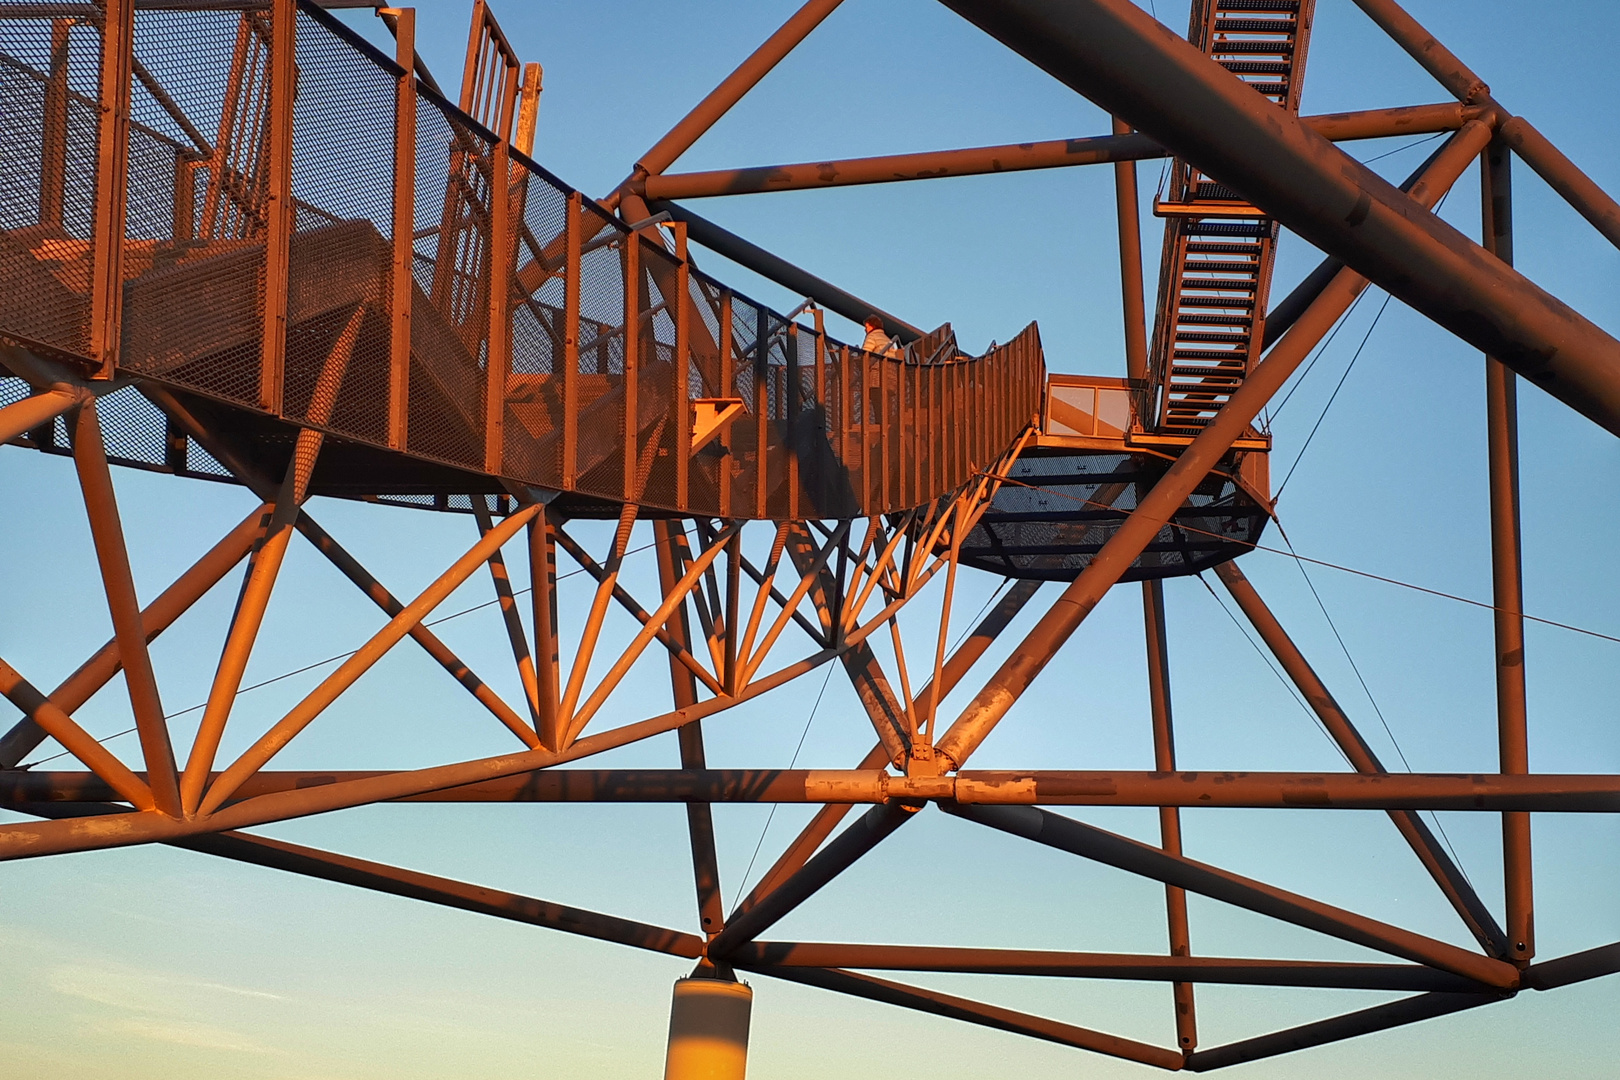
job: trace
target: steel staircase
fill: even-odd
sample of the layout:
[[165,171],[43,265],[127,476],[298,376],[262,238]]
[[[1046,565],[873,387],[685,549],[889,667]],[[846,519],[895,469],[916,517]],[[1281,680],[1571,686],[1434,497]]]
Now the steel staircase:
[[[1161,431],[1196,433],[1239,387],[1258,357],[1278,226],[1238,194],[1181,159],[1175,159],[1154,212],[1167,219],[1149,373],[1152,386],[1148,411]],[[1278,106],[1297,113],[1315,0],[1195,0],[1188,40]]]

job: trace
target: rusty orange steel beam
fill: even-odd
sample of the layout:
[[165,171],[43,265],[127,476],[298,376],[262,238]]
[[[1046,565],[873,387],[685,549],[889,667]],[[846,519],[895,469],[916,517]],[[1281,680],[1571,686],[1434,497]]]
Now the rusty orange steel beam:
[[667,168],[817,27],[840,4],[842,0],[809,0],[636,162],[638,172],[657,174]]
[[[558,753],[542,749],[470,760],[405,772],[370,774],[270,793],[222,807],[207,816],[181,821],[159,814],[116,814],[87,818],[0,826],[0,861],[175,840],[394,800],[540,770],[628,745],[728,709],[786,684],[838,656],[838,649],[824,649],[754,681],[731,697],[717,698],[577,740]],[[851,642],[865,639],[887,616],[883,613],[850,637]]]
[[[866,158],[648,176],[631,184],[633,190],[650,200],[693,198],[917,180],[1164,158],[1172,154],[1159,143],[1140,132]],[[1487,110],[1458,103],[1434,104],[1304,117],[1300,120],[1331,141],[1346,141],[1456,130]]]
[[56,387],[24,398],[0,409],[0,444],[8,442],[52,420],[71,408],[88,400],[88,394],[73,387]]
[[1518,984],[1519,970],[1511,964],[1182,856],[1175,856],[1157,848],[1046,810],[1029,807],[944,805],[955,816],[1069,853],[1170,884],[1270,917],[1468,978],[1491,987],[1510,988]]
[[138,777],[98,741],[85,732],[66,712],[50,701],[4,660],[0,658],[0,693],[22,711],[26,719],[55,739],[84,764],[120,798],[129,802],[138,809],[145,810],[154,807],[153,794],[145,779]]
[[[254,509],[239,523],[141,612],[141,626],[150,643],[236,566],[263,534],[272,506],[268,502]],[[110,640],[51,693],[50,702],[69,715],[78,709],[118,673],[122,666],[117,639]],[[24,718],[0,739],[0,770],[13,768],[48,736],[43,728]]]
[[143,758],[150,773],[148,784],[157,810],[175,817],[181,813],[181,795],[175,757],[149,652],[116,498],[94,400],[81,405],[75,417],[73,454],[89,522]]
[[198,810],[204,815],[211,814],[231,796],[240,783],[256,772],[389,651],[484,562],[488,555],[517,533],[538,510],[538,504],[518,510],[483,538],[319,685],[210,784]]
[[[639,769],[601,770],[549,768],[393,798],[416,802],[656,802],[813,803],[839,807],[927,799],[971,805],[1128,806],[1388,811],[1392,809],[1491,812],[1620,813],[1620,774],[1413,774],[1097,771],[968,771],[941,777],[892,775],[877,766],[886,759],[876,750],[864,768],[848,770],[728,769]],[[0,804],[109,801],[120,798],[93,775],[78,771],[0,770]],[[349,782],[413,775],[397,771],[276,771],[261,771],[241,786],[232,801]]]
[[[1233,561],[1216,567],[1216,574],[1291,681],[1297,687],[1324,728],[1354,769],[1363,774],[1383,774],[1385,768],[1254,588]],[[1508,942],[1497,921],[1429,827],[1417,814],[1404,809],[1389,812],[1393,823],[1481,945],[1494,955],[1507,956]]]

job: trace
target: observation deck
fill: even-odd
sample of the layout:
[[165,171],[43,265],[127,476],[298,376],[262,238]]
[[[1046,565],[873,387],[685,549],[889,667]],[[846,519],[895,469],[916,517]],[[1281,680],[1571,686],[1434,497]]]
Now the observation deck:
[[[288,472],[304,432],[320,434],[305,492],[449,510],[507,511],[532,498],[554,503],[563,516],[675,516],[792,521],[900,515],[947,499],[1024,449],[962,554],[968,564],[1013,577],[1073,578],[1190,436],[1144,427],[1142,398],[1109,381],[1047,376],[1035,325],[979,358],[961,353],[947,325],[893,357],[870,354],[825,334],[813,307],[786,316],[737,292],[694,266],[681,221],[623,222],[532,160],[533,112],[511,78],[509,99],[459,107],[315,4],[299,4],[293,50],[274,49],[274,20],[259,8],[137,10],[126,124],[108,123],[98,106],[101,30],[74,16],[83,5],[30,4],[0,18],[0,100],[7,114],[0,230],[0,407],[27,396],[26,356],[63,363],[95,388],[111,460],[136,467],[265,486]],[[1208,480],[1132,571],[1146,577],[1190,572],[1240,552],[1262,526],[1264,445],[1251,439],[1225,477]],[[57,419],[13,440],[41,450],[68,453],[65,422]]]

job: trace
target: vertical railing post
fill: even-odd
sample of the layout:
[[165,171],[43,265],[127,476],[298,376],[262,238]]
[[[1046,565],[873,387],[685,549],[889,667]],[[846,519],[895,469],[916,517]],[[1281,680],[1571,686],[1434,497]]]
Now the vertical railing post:
[[279,416],[283,406],[285,353],[287,335],[288,287],[291,238],[296,226],[292,189],[294,103],[296,87],[295,36],[297,13],[296,0],[273,0],[270,52],[270,99],[266,170],[267,179],[264,313],[259,395],[261,408]]
[[[1526,774],[1529,770],[1523,608],[1516,391],[1516,375],[1496,358],[1486,356],[1489,485],[1500,765],[1503,774]],[[1534,956],[1533,888],[1530,815],[1521,811],[1502,814],[1506,927],[1510,960],[1524,965]],[[1513,260],[1511,156],[1505,144],[1496,139],[1481,157],[1483,240],[1485,248],[1510,266]]]
[[624,267],[623,392],[623,489],[625,503],[639,503],[637,486],[638,446],[638,374],[640,346],[640,234],[632,231],[624,237]]
[[563,403],[561,480],[563,488],[571,491],[577,479],[578,436],[578,392],[581,252],[582,196],[577,190],[568,193],[565,222],[564,345],[562,380],[562,399]]
[[919,435],[922,389],[918,368],[902,359],[898,360],[907,388],[907,410],[900,434],[902,455],[907,464],[905,482],[906,506],[915,506],[920,500],[922,447]]
[[[736,394],[734,364],[734,340],[732,320],[732,292],[728,289],[722,292],[718,320],[719,376],[721,397]],[[719,509],[722,517],[729,517],[731,513],[732,480],[734,469],[732,451],[731,424],[726,424],[719,437],[723,453],[719,460]],[[735,626],[734,622],[728,622],[728,627]],[[735,632],[727,635],[735,639]]]
[[894,489],[891,474],[894,469],[894,455],[890,440],[891,422],[891,408],[897,408],[895,401],[898,391],[890,387],[890,376],[893,365],[884,358],[867,354],[876,369],[878,392],[878,424],[877,439],[881,460],[880,487],[880,500],[883,512],[892,510]]
[[[1146,413],[1147,344],[1137,180],[1135,161],[1115,162],[1115,176],[1124,333],[1127,374],[1132,384],[1132,397],[1143,400],[1142,411]],[[1113,121],[1113,132],[1117,135],[1127,134],[1133,129],[1116,117]]]
[[95,378],[112,379],[117,361],[121,322],[123,241],[125,228],[128,145],[133,57],[134,0],[107,0],[104,17],[98,108],[97,163],[92,244],[92,272],[88,352],[96,364]]
[[852,390],[851,355],[848,347],[839,345],[833,362],[837,364],[838,396],[838,422],[840,426],[839,453],[847,475],[853,476],[856,463],[852,447],[855,439],[859,437],[858,418],[852,416]]
[[804,443],[802,377],[799,361],[799,326],[796,319],[788,323],[786,341],[786,359],[783,400],[785,421],[782,428],[786,436],[786,482],[788,490],[788,518],[798,521],[800,465],[800,452]]
[[769,359],[769,320],[766,308],[756,307],[755,367],[756,425],[756,474],[756,517],[762,519],[767,516],[769,471],[767,450],[769,437],[768,414],[770,400],[767,383],[770,376]]
[[488,314],[486,336],[485,454],[484,471],[496,475],[502,471],[504,451],[504,415],[510,364],[510,265],[511,248],[509,143],[503,134],[491,149],[491,174],[489,180],[489,251]]
[[515,70],[509,69],[499,85],[501,97],[495,127],[496,141],[490,149],[490,171],[488,179],[488,315],[486,325],[485,472],[494,474],[502,472],[504,457],[505,408],[511,364],[511,275],[516,253],[512,215],[512,177],[510,157],[510,137],[520,89]]
[[675,350],[672,397],[676,413],[676,503],[681,510],[688,510],[690,475],[692,407],[690,388],[690,288],[686,223],[673,222],[677,263],[675,276],[677,296],[672,314],[675,320]]
[[411,351],[411,320],[414,291],[414,261],[416,130],[415,50],[414,46],[415,8],[400,8],[394,16],[397,64],[403,69],[397,81],[395,109],[395,142],[390,321],[390,354],[388,444],[392,450],[405,450],[408,437],[408,406]]

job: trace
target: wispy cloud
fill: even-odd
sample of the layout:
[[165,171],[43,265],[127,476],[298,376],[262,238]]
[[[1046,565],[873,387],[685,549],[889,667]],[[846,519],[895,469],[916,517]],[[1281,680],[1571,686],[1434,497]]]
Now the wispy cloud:
[[160,1013],[176,1011],[175,998],[198,993],[208,997],[223,995],[275,1001],[285,1000],[279,995],[254,989],[194,979],[168,973],[112,965],[66,964],[52,968],[47,978],[48,985],[56,992],[113,1007],[135,1011]]
[[282,1052],[273,1048],[264,1046],[233,1032],[207,1024],[152,1016],[133,1016],[116,1019],[105,1025],[104,1030],[111,1034],[133,1036],[157,1042],[203,1049],[256,1054],[277,1054]]

